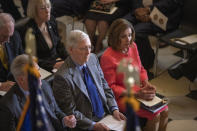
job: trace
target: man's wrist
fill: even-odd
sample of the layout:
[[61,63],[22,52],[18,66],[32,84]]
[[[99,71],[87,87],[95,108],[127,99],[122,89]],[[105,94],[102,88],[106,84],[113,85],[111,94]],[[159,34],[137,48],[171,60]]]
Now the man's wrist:
[[94,126],[94,125],[97,123],[93,121],[91,125],[88,129],[89,130],[93,130]]

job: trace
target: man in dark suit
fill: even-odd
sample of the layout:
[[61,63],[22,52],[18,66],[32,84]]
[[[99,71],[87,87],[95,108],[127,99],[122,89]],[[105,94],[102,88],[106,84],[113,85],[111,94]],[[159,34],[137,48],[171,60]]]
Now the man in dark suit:
[[166,32],[171,31],[177,28],[179,25],[181,18],[183,0],[153,0],[152,4],[148,3],[149,4],[144,4],[149,0],[134,0],[132,1],[136,1],[136,5],[138,5],[138,8],[126,15],[124,18],[131,22],[134,26],[136,34],[135,40],[137,44],[140,57],[143,65],[147,70],[151,68],[153,64],[154,60],[154,52],[150,44],[148,37],[148,35],[154,35],[158,33],[165,33],[165,31],[161,29],[151,22],[150,16],[150,12],[152,11],[154,7],[157,7],[168,19],[166,30]]
[[13,78],[10,72],[10,66],[13,60],[16,56],[24,53],[22,46],[22,43],[19,35],[18,32],[14,31],[14,26],[15,22],[11,15],[10,15],[6,13],[0,13],[0,55],[1,53],[0,58],[0,90],[4,91],[8,91],[15,83]]
[[[16,80],[17,84],[7,92],[5,96],[3,96],[0,100],[0,127],[1,131],[13,131],[15,130],[22,112],[26,99],[26,97],[29,93],[28,82],[28,76],[26,72],[24,70],[25,66],[28,64],[29,60],[28,56],[24,54],[25,55],[20,55],[16,57],[11,66],[11,71],[13,75]],[[46,114],[48,115],[49,121],[52,125],[56,131],[62,131],[66,130],[66,126],[71,128],[75,127],[76,123],[76,119],[75,119],[74,115],[67,116],[61,111],[57,105],[51,89],[49,85],[44,81],[42,81],[42,83],[40,79],[41,91],[41,94],[44,106],[45,111],[47,112]],[[39,68],[37,64],[35,62],[34,65],[37,69]]]
[[107,114],[112,114],[117,120],[125,119],[125,116],[119,112],[117,104],[115,100],[114,95],[104,78],[104,76],[98,60],[96,56],[91,53],[91,43],[88,35],[83,32],[78,30],[73,30],[75,31],[71,31],[70,35],[68,38],[68,42],[66,46],[68,52],[70,56],[66,59],[64,63],[60,68],[55,75],[53,83],[53,88],[54,95],[59,106],[62,111],[68,114],[74,114],[77,120],[77,126],[73,130],[79,131],[82,130],[94,130],[98,131],[105,130],[110,130],[105,124],[96,123],[101,119]]

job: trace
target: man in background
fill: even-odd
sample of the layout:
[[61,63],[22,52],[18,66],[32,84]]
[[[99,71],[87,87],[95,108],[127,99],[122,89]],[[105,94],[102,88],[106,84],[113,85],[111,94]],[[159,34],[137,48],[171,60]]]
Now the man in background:
[[0,75],[0,91],[7,91],[15,84],[13,76],[11,74],[10,70],[10,66],[13,60],[16,56],[24,53],[22,46],[22,42],[20,36],[18,32],[14,30],[15,21],[11,15],[7,13],[0,13]]
[[[30,92],[29,93],[28,80],[28,75],[26,71],[24,70],[25,66],[29,63],[29,59],[28,55],[23,54],[16,57],[13,62],[11,66],[11,71],[17,83],[17,84],[8,91],[0,100],[0,127],[1,131],[11,131],[16,130],[16,127],[19,121],[19,119],[23,110],[24,105]],[[76,124],[76,120],[74,116],[75,115],[66,116],[59,108],[56,103],[53,93],[49,84],[44,81],[42,81],[39,77],[39,83],[41,87],[41,97],[43,102],[44,108],[48,117],[49,122],[53,127],[56,131],[66,131],[66,127],[74,128]],[[35,62],[34,65],[37,69],[39,69],[38,65]]]

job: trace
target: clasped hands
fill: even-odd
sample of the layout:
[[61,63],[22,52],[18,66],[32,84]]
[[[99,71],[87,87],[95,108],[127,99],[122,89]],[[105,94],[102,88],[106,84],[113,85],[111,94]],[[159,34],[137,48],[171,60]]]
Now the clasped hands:
[[141,22],[149,22],[151,20],[150,15],[150,8],[149,7],[145,7],[143,8],[137,8],[134,12],[136,19],[140,21]]
[[148,82],[149,81],[145,81],[141,83],[141,87],[139,91],[137,92],[136,93],[136,97],[139,98],[149,101],[153,99],[155,96],[156,91],[156,87]]
[[70,116],[65,116],[63,119],[63,121],[65,125],[66,126],[70,128],[75,128],[77,120],[76,122],[76,119],[74,115],[68,115]]

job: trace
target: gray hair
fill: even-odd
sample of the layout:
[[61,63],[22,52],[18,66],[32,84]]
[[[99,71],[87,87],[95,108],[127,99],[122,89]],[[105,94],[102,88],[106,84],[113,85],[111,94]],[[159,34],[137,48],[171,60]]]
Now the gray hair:
[[69,35],[67,39],[67,40],[66,46],[67,52],[69,52],[69,48],[76,46],[77,44],[85,40],[90,40],[89,36],[84,32],[80,30],[72,30]]
[[13,61],[11,65],[11,72],[13,75],[15,79],[16,81],[17,79],[17,77],[25,74],[24,67],[28,64],[29,60],[29,59],[28,55],[24,54],[20,55],[18,55]]
[[12,22],[14,26],[15,22],[15,21],[13,17],[8,13],[0,13],[0,28],[7,24],[7,23]]
[[51,8],[51,4],[50,0],[29,0],[28,5],[27,12],[27,16],[33,19],[35,19],[37,16],[37,11],[38,5],[49,4]]

